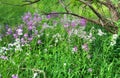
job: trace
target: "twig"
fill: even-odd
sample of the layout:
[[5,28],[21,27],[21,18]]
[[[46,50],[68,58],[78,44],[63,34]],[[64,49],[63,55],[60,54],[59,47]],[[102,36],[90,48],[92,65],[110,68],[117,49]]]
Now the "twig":
[[102,15],[96,10],[95,10],[93,6],[90,6],[92,5],[87,2],[83,0],[78,0],[88,6],[96,15],[97,17],[103,21]]
[[5,2],[1,2],[1,4],[4,4],[14,6],[24,6],[33,4],[39,2],[41,0],[37,0],[33,1],[26,1],[29,3],[21,4],[22,5],[17,4],[13,4]]
[[[116,30],[119,28],[111,24],[107,25],[109,24],[105,24],[105,22],[102,22],[101,24],[101,22],[90,19],[83,16],[81,16],[77,14],[64,12],[60,12],[50,13],[46,13],[44,12],[45,15],[54,14],[65,14],[72,15],[76,17],[85,19],[90,22],[100,25],[104,26],[105,29],[112,33],[117,33],[118,31]],[[113,27],[113,30],[110,29],[110,27]],[[106,25],[106,26],[105,27],[105,25]],[[109,27],[108,28],[108,26],[109,26]]]
[[44,12],[45,15],[54,14],[67,14],[72,15],[76,17],[86,19],[88,21],[101,25],[100,23],[94,20],[87,18],[83,16],[81,16],[77,14],[64,12],[60,12],[50,13],[46,13]]

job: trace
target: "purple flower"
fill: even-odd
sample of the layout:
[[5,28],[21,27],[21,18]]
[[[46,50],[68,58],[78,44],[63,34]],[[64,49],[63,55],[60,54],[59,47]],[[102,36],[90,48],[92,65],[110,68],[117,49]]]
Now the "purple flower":
[[32,30],[33,28],[33,26],[28,26],[28,30]]
[[42,18],[40,17],[35,17],[32,19],[36,22],[38,22],[42,20]]
[[36,22],[38,22],[42,20],[42,19],[38,14],[34,14],[34,16],[33,20]]
[[31,40],[34,38],[30,37],[28,39],[29,41],[33,41]]
[[6,24],[5,29],[8,30],[9,26],[7,25]]
[[22,18],[23,18],[23,21],[27,22],[32,16],[30,12],[26,13]]
[[74,46],[72,49],[73,52],[77,52],[78,49],[77,46]]
[[36,13],[35,12],[34,17],[39,17],[38,13]]
[[82,26],[86,26],[86,21],[87,23],[86,19],[81,19],[80,22],[81,27]]
[[12,29],[10,28],[8,28],[6,34],[7,32],[7,36],[8,35],[12,34]]
[[23,27],[22,23],[20,26],[17,27],[20,29],[24,28]]
[[16,31],[18,35],[22,35],[23,33],[22,34],[23,30],[19,28],[19,29],[16,30]]
[[72,35],[72,30],[68,30],[67,33],[70,35]]
[[18,36],[17,34],[13,34],[13,36],[15,39],[19,37]]
[[25,32],[24,37],[27,38],[28,36],[27,32],[26,34]]
[[87,45],[86,43],[82,45],[82,49],[86,51],[90,50],[88,48],[88,43]]
[[37,40],[39,41],[36,43],[41,44],[42,43],[41,40]]
[[67,27],[69,27],[69,23],[68,23],[64,24],[65,29]]
[[36,30],[34,32],[36,36],[38,34],[38,30]]
[[27,22],[28,27],[29,26],[33,26],[34,24],[33,20],[31,20]]
[[21,42],[24,43],[25,42],[24,38],[21,38]]
[[75,27],[76,26],[76,22],[74,21],[72,21],[71,24],[72,27]]
[[13,78],[19,78],[18,75],[13,74],[12,77]]
[[0,56],[0,58],[4,60],[8,60],[7,56]]
[[51,17],[50,13],[49,15],[46,16],[46,18],[50,19]]

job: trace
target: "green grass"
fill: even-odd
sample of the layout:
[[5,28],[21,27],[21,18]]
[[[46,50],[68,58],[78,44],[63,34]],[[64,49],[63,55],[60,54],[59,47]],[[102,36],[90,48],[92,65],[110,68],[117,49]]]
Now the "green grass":
[[[90,52],[86,52],[81,49],[81,44],[83,43],[78,37],[74,37],[70,39],[71,41],[72,42],[68,43],[68,37],[64,35],[66,35],[65,31],[62,30],[64,29],[60,29],[58,25],[58,27],[53,30],[54,29],[46,29],[43,36],[42,35],[41,39],[43,43],[44,44],[36,45],[36,41],[32,41],[30,45],[30,47],[24,47],[22,52],[14,52],[12,51],[8,53],[9,59],[10,60],[1,60],[0,63],[0,74],[4,77],[2,78],[7,78],[11,77],[11,75],[15,73],[19,75],[19,78],[32,78],[34,72],[32,71],[33,69],[40,70],[44,71],[46,78],[119,78],[120,76],[120,72],[119,63],[120,65],[119,57],[115,57],[114,53],[114,49],[110,48],[108,45],[108,36],[101,37],[97,36],[96,37],[97,39],[93,42],[95,43],[90,44]],[[56,33],[60,33],[63,39],[63,40],[58,42],[58,45],[57,43],[55,47],[55,43],[53,41],[52,36]],[[78,49],[77,53],[73,54],[71,50],[74,45],[78,45]],[[43,75],[43,73],[39,73],[40,76],[37,78],[44,78]],[[87,55],[90,54],[92,55],[91,59],[89,59],[88,60]],[[89,70],[87,69],[92,68],[92,72],[87,71]],[[46,35],[49,34],[49,36]]]

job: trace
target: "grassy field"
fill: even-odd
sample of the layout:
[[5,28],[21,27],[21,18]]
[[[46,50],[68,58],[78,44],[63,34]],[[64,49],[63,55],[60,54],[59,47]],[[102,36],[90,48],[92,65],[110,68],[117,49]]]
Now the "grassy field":
[[[8,5],[7,6],[3,5],[0,6],[0,24],[1,28],[0,33],[0,78],[54,78],[120,78],[120,39],[119,35],[115,34],[111,34],[106,31],[102,28],[92,23],[87,22],[83,19],[81,19],[65,15],[50,15],[46,16],[41,14],[39,9],[38,8],[36,9],[37,6],[41,7],[43,4],[41,3],[40,5],[36,4],[32,6],[20,7],[15,7]],[[53,6],[52,5],[48,5],[46,13],[47,12],[52,11],[53,8],[48,9],[49,6]],[[44,7],[42,7],[42,10],[44,10]],[[59,8],[58,11],[60,10],[63,11]]]

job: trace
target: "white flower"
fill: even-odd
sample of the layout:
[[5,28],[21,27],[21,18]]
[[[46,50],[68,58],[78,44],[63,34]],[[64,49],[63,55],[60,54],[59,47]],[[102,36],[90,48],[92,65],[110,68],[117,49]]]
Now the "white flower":
[[15,51],[22,51],[22,49],[19,43],[17,46],[16,44]]
[[74,53],[78,51],[77,45],[76,47],[75,45],[72,49],[72,53]]
[[102,32],[101,29],[98,29],[98,35],[101,36],[106,34]]
[[55,43],[58,43],[58,38],[56,38],[55,41]]
[[20,39],[18,38],[14,41],[19,42],[20,42]]
[[116,44],[116,40],[112,40],[110,43],[111,46],[114,46]]
[[22,34],[23,30],[22,29],[18,29],[16,30],[18,34],[18,35],[22,35],[23,33]]
[[0,53],[3,53],[3,49],[1,47],[0,49]]
[[37,37],[40,38],[40,35],[38,33]]
[[46,49],[48,48],[44,49],[45,52],[49,51]]
[[38,74],[39,73],[34,73],[33,78],[36,78]]
[[112,46],[114,46],[116,44],[116,40],[118,36],[117,34],[113,34],[110,44]]
[[9,42],[8,47],[13,47],[14,45],[10,43]]
[[94,69],[90,68],[89,67],[88,72],[92,72],[93,70]]
[[75,36],[76,35],[78,34],[78,30],[76,28],[74,31]]
[[65,66],[66,66],[66,63],[62,64]]
[[118,35],[117,34],[113,34],[112,40],[113,39],[117,39]]

